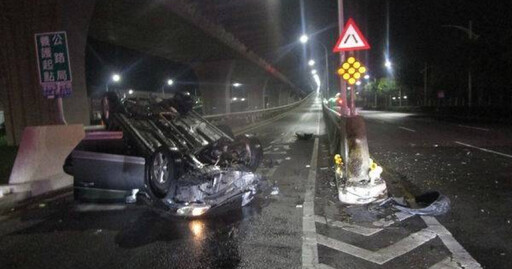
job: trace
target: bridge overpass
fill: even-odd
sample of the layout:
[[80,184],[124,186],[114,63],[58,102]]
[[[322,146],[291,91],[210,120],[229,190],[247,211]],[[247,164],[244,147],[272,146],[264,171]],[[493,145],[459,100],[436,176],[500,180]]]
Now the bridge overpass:
[[[1,36],[7,41],[0,53],[0,91],[7,130],[7,139],[10,144],[18,144],[25,126],[54,124],[58,122],[56,101],[43,98],[39,83],[34,38],[34,34],[55,31],[67,31],[72,75],[73,94],[64,100],[64,113],[68,123],[89,124],[91,119],[90,99],[92,85],[87,78],[91,56],[86,52],[91,40],[101,41],[113,46],[137,51],[141,56],[148,55],[181,64],[196,74],[198,95],[202,96],[204,114],[230,113],[231,87],[234,82],[243,83],[248,102],[247,109],[263,108],[267,105],[276,106],[295,101],[310,91],[310,81],[304,77],[303,61],[300,57],[300,47],[297,41],[282,36],[280,27],[284,24],[274,24],[275,16],[282,16],[284,11],[276,7],[277,3],[246,0],[220,4],[215,1],[205,4],[200,1],[161,1],[155,0],[145,1],[116,0],[112,1],[44,0],[40,1],[3,1],[0,5],[2,11]],[[285,43],[293,47],[279,53]],[[106,84],[110,78],[109,74],[100,78]],[[120,72],[129,67],[123,66]]]

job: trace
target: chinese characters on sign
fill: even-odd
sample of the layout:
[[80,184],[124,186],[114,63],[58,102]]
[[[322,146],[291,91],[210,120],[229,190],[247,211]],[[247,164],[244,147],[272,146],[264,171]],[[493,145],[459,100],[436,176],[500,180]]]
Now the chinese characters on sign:
[[71,83],[72,79],[70,66],[66,32],[56,32],[35,34],[36,49],[38,64],[40,83],[42,87],[44,96],[48,98],[56,98],[69,96],[72,92]]

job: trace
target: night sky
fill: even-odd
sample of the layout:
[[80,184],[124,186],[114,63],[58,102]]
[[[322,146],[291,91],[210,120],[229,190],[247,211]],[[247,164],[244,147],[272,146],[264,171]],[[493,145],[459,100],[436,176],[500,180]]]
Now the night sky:
[[[414,95],[419,87],[423,87],[423,76],[420,72],[428,63],[430,76],[429,87],[433,89],[429,94],[434,95],[437,90],[443,90],[450,96],[461,95],[465,92],[467,81],[468,58],[472,58],[471,66],[474,72],[474,86],[478,95],[486,96],[492,95],[496,98],[512,95],[512,85],[508,78],[512,73],[512,1],[496,1],[433,0],[429,1],[411,0],[345,0],[345,21],[349,16],[354,18],[369,41],[372,47],[368,54],[367,61],[371,74],[378,77],[387,76],[387,72],[383,64],[386,47],[386,2],[389,2],[389,56],[394,66],[394,77]],[[337,20],[336,0],[305,0],[307,24],[315,31],[332,26],[332,22]],[[329,28],[318,34],[318,38],[331,47],[336,43],[338,28]],[[442,25],[453,25],[467,27],[470,20],[473,24],[473,32],[480,37],[470,43],[466,32]],[[365,52],[359,57],[365,57]]]
[[[357,57],[367,64],[370,75],[374,78],[391,76],[399,82],[400,87],[412,97],[418,99],[422,99],[423,75],[420,71],[427,65],[429,74],[429,97],[435,96],[438,91],[444,91],[447,97],[464,97],[467,87],[467,74],[469,65],[473,69],[474,99],[499,98],[512,98],[512,84],[508,78],[512,75],[512,1],[414,0],[344,0],[345,21],[350,17],[354,18],[372,47],[369,51],[356,53]],[[338,0],[332,0],[262,0],[263,2],[246,1],[253,6],[246,5],[244,1],[239,2],[227,1],[215,1],[203,7],[207,11],[211,9],[217,12],[205,12],[213,20],[224,24],[231,23],[231,27],[235,30],[242,19],[232,19],[233,13],[241,15],[255,8],[254,4],[265,3],[268,12],[260,18],[254,18],[253,28],[245,28],[243,34],[249,38],[259,29],[270,33],[267,42],[258,42],[268,51],[255,51],[276,66],[298,84],[304,88],[304,72],[310,72],[305,62],[311,57],[323,64],[323,49],[313,42],[303,49],[302,57],[297,49],[297,40],[302,32],[308,33],[312,39],[322,42],[329,51],[331,83],[331,88],[335,88],[339,79],[335,73],[339,56],[331,51],[338,37]],[[147,72],[141,76],[147,81],[131,83],[139,88],[158,88],[160,81],[151,81],[149,74],[167,64],[155,59],[145,56],[145,63],[156,63],[154,67],[138,63],[136,57],[128,53],[126,61],[131,65],[144,66]],[[389,74],[384,66],[384,55],[386,51],[386,31],[387,5],[389,5],[389,58],[393,64],[393,74]],[[109,59],[109,48],[91,43],[88,59]],[[467,33],[452,26],[468,27],[470,19],[473,24],[473,32],[479,37],[470,42]],[[187,68],[172,62],[163,73],[172,73],[172,69],[180,69]],[[191,81],[195,79],[188,69],[184,75],[184,80]],[[100,84],[104,79],[93,78],[94,74],[90,73],[89,77],[100,82],[91,84]],[[100,52],[99,58],[90,51],[91,47]],[[250,46],[255,40],[243,40]],[[96,68],[93,66],[88,68],[93,73]],[[324,66],[319,64],[319,68],[321,73]],[[230,8],[230,12],[222,12]],[[302,64],[298,59],[302,58]]]

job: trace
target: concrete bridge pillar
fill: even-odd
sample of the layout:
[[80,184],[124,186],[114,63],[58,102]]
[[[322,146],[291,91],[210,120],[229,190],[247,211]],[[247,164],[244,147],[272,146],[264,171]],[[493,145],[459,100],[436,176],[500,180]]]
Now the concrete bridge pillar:
[[232,82],[232,76],[235,65],[235,60],[226,60],[224,61],[219,61],[202,63],[194,67],[194,70],[198,78],[199,85],[199,89],[203,103],[203,112],[205,115],[230,113],[230,105]]
[[279,106],[281,106],[286,105],[290,103],[290,90],[288,88],[284,88],[284,87],[279,90]]
[[89,21],[95,5],[95,1],[42,0],[38,1],[20,1],[0,1],[0,10],[2,10],[2,22],[0,26],[0,34],[3,40],[0,52],[0,100],[4,108],[7,133],[7,140],[9,144],[19,144],[23,130],[26,126],[56,124],[56,101],[44,98],[39,83],[34,34],[58,31],[67,31],[72,77],[72,95],[64,100],[64,113],[68,123],[77,123],[88,124],[90,120],[85,78],[85,51]]
[[269,78],[262,77],[260,80],[254,81],[249,85],[248,86],[248,110],[264,109],[264,94],[266,90],[266,88],[268,84]]
[[276,107],[280,105],[280,93],[282,85],[281,85],[277,83],[270,83],[267,87],[265,93],[266,101],[269,108]]

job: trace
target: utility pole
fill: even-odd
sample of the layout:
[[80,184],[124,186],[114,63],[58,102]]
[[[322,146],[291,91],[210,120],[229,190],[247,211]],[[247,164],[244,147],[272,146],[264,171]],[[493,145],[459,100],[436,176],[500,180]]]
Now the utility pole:
[[424,76],[424,96],[423,105],[426,106],[427,106],[427,96],[428,78],[428,65],[425,61],[425,66],[423,70],[421,70],[421,74],[422,72]]
[[[346,88],[346,84],[343,79],[340,78],[340,96],[343,101],[341,108],[342,109],[341,114],[344,115],[344,114],[347,110],[347,101]],[[339,35],[341,35],[344,27],[344,15],[343,0],[338,0],[338,10],[339,30]],[[341,51],[340,56],[340,64],[344,62],[345,60],[345,53]]]
[[[472,104],[472,79],[471,68],[471,64],[472,58],[471,51],[470,49],[468,68],[468,109],[470,109]],[[473,37],[472,26],[472,22],[470,19],[469,23],[469,27],[468,36],[471,44],[472,39]]]

